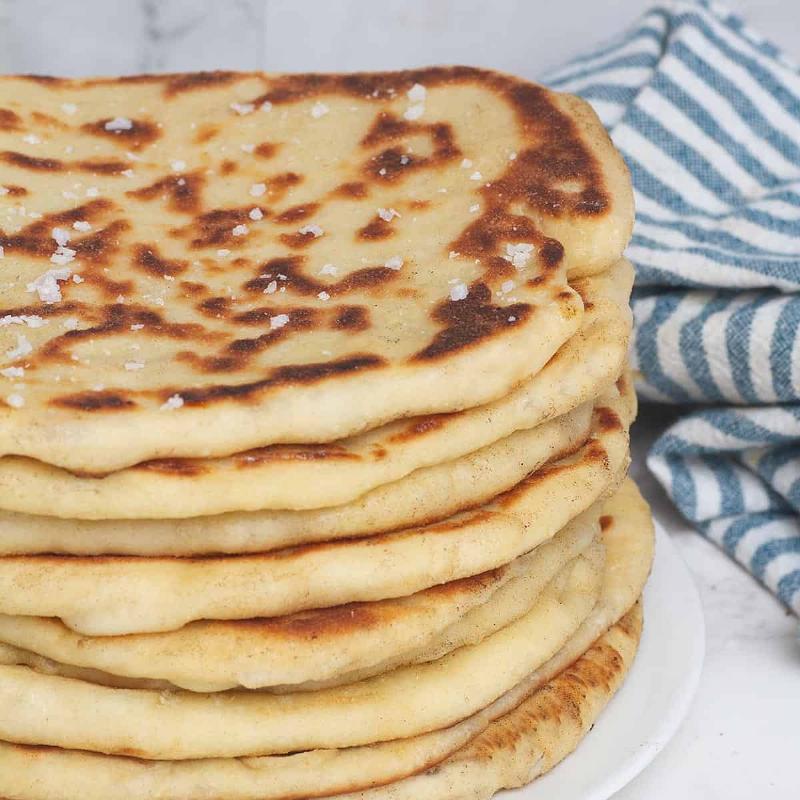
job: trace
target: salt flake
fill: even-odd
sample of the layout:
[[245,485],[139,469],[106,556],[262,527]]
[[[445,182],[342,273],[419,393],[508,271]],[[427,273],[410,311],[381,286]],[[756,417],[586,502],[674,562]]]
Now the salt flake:
[[309,224],[300,228],[298,232],[303,235],[311,234],[314,238],[318,238],[322,236],[324,232],[320,226],[316,224]]
[[105,123],[104,127],[106,131],[117,133],[123,131],[128,131],[133,129],[133,123],[129,118],[123,117],[115,117]]
[[175,410],[181,408],[184,404],[184,400],[179,394],[175,394],[171,396],[160,406],[160,410],[170,411]]
[[282,328],[289,322],[289,316],[285,314],[280,314],[270,318],[270,328],[274,330]]
[[54,269],[48,270],[33,281],[27,284],[26,291],[30,293],[37,293],[41,301],[49,304],[62,301],[62,295],[58,282],[68,280],[73,272],[68,268],[64,267],[60,269]]
[[242,103],[234,102],[230,104],[230,108],[238,114],[243,116],[252,113],[255,109],[254,104],[250,103]]
[[384,264],[385,268],[391,269],[396,271],[401,269],[404,263],[403,259],[399,256],[393,256],[386,260]]
[[383,220],[387,222],[391,222],[394,217],[400,218],[402,216],[393,208],[379,208],[377,213],[379,217]]
[[460,301],[466,299],[469,293],[469,290],[466,284],[462,282],[457,282],[450,290],[449,294],[451,301]]
[[33,350],[32,345],[24,334],[16,334],[16,338],[17,342],[16,346],[6,351],[6,357],[11,360],[16,360],[30,354]]

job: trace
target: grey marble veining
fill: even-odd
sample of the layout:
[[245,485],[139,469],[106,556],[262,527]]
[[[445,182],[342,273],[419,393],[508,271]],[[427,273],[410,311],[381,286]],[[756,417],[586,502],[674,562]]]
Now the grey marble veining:
[[[655,0],[474,0],[227,0],[0,0],[0,70],[72,75],[105,74],[225,68],[291,71],[387,69],[438,63],[465,63],[505,69],[530,78],[618,33]],[[728,0],[730,4],[780,43],[796,50],[796,25],[786,20],[797,0]]]
[[264,61],[264,3],[256,0],[71,0],[2,0],[0,66],[5,71],[71,75],[114,74],[211,69],[258,69]]

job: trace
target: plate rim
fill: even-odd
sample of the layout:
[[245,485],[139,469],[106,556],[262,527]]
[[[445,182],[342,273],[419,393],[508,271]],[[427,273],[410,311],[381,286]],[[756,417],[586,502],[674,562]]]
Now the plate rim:
[[[648,607],[655,607],[677,616],[682,610],[690,609],[692,614],[681,617],[681,622],[691,624],[685,637],[686,652],[693,657],[681,680],[676,682],[672,689],[676,694],[666,713],[651,727],[644,732],[644,737],[634,749],[616,762],[607,776],[581,795],[557,795],[565,800],[606,800],[632,782],[658,755],[675,735],[688,714],[699,689],[705,658],[706,630],[703,606],[697,585],[688,566],[662,524],[654,518],[655,534],[655,556],[652,574],[658,575],[656,581],[649,580],[643,593],[645,631],[639,651],[624,684],[599,717],[596,726],[602,734],[603,716],[613,707],[617,696],[624,696],[631,685],[629,681],[648,664],[648,659],[658,655],[658,650],[648,645],[656,631],[648,627]],[[527,786],[501,793],[499,797],[509,800],[538,800],[551,796],[546,793],[557,788],[558,773],[580,765],[582,741],[576,749],[551,771]],[[683,593],[683,602],[672,611],[668,611],[668,598],[664,596],[667,587]],[[591,737],[591,730],[585,739]],[[662,585],[666,579],[670,583]]]

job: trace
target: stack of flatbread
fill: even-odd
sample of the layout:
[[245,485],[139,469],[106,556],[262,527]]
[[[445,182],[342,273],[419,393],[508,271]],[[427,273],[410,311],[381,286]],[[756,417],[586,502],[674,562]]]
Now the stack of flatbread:
[[634,216],[626,168],[587,104],[506,75],[467,68],[434,68],[411,72],[340,75],[188,74],[107,79],[3,78],[0,85],[0,795],[11,800],[271,800],[345,795],[362,798],[482,798],[535,779],[573,750],[625,678],[642,630],[640,598],[654,548],[649,510],[626,474],[635,396],[625,370],[632,268],[622,257]]

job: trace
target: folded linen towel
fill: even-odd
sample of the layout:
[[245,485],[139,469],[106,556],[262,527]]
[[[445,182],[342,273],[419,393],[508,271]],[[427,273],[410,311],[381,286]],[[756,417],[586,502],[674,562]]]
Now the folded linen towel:
[[685,517],[800,615],[800,68],[716,3],[683,0],[656,7],[611,45],[575,60],[544,78],[554,88],[580,94],[594,105],[631,168],[637,203],[637,220],[628,255],[638,268],[633,304],[636,330],[632,353],[642,399],[687,405],[687,412],[653,446],[647,463]]

